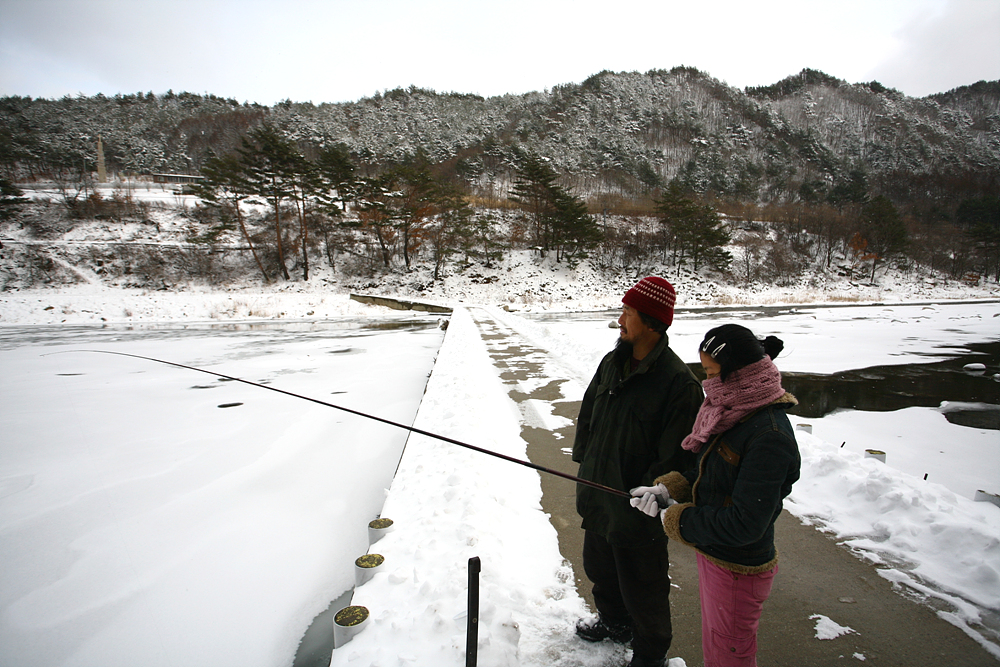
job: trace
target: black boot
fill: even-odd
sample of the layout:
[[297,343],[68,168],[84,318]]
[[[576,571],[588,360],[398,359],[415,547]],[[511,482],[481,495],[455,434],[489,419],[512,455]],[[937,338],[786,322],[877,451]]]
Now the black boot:
[[606,623],[600,616],[595,620],[582,620],[576,624],[576,634],[583,639],[588,641],[595,642],[602,641],[608,639],[620,643],[629,643],[632,638],[632,630],[630,625],[626,624],[612,624]]

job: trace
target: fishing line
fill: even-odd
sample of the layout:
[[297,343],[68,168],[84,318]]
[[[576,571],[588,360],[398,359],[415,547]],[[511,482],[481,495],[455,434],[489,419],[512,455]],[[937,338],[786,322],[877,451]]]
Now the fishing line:
[[603,491],[626,498],[632,498],[628,492],[617,489],[523,460],[414,427],[314,398],[217,372],[165,360],[129,353],[101,350],[77,350],[77,352],[86,352],[106,354],[134,358],[158,363],[198,372],[268,390],[311,402],[399,428],[485,454],[556,476]]

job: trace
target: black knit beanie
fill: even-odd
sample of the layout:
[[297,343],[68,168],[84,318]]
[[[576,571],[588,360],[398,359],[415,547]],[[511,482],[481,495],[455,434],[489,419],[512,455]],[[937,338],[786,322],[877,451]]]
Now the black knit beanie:
[[783,341],[771,335],[761,341],[748,328],[735,324],[725,324],[710,330],[705,336],[699,349],[714,359],[720,366],[720,379],[725,380],[727,376],[733,372],[760,360],[766,355],[772,359],[776,358],[783,348]]

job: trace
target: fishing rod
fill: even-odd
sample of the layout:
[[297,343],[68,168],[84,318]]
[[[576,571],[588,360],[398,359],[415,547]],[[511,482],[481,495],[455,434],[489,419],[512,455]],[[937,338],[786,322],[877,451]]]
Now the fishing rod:
[[266,385],[212,371],[170,361],[129,353],[101,350],[79,350],[83,352],[99,353],[140,359],[198,372],[268,390],[311,402],[379,422],[485,454],[556,476],[615,495],[627,498],[632,498],[628,492],[574,476],[566,473],[490,450],[472,445],[458,440],[335,404]]

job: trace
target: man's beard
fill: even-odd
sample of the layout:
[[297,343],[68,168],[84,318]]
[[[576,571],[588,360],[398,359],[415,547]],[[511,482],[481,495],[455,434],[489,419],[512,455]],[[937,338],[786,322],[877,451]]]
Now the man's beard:
[[615,352],[621,354],[627,354],[631,357],[633,350],[633,344],[620,337],[616,342],[615,348]]

